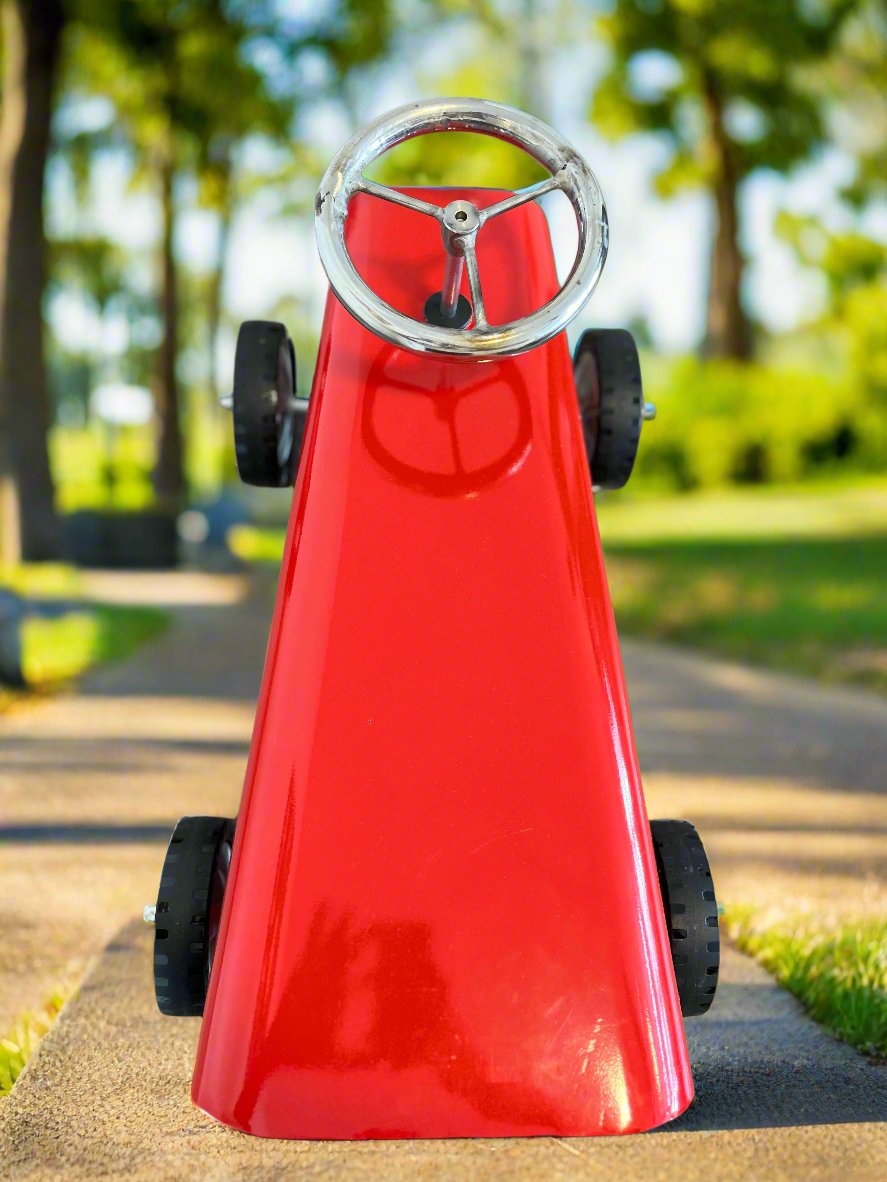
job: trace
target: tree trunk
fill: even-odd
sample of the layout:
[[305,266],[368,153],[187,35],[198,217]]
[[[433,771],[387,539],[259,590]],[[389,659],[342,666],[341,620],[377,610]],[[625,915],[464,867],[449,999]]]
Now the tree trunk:
[[0,545],[4,562],[53,560],[59,556],[60,540],[47,442],[51,412],[44,357],[42,302],[45,281],[44,176],[48,150],[57,61],[64,20],[61,0],[4,0],[2,12],[3,54],[3,100],[0,121]]
[[222,389],[218,370],[217,355],[222,316],[225,278],[233,210],[231,166],[229,161],[225,167],[224,190],[218,213],[219,218],[215,262],[210,281],[207,304],[207,327],[208,373],[211,392],[215,399],[227,391]]
[[742,303],[742,286],[744,262],[739,240],[738,188],[741,179],[734,145],[730,139],[724,124],[722,100],[714,79],[709,76],[704,81],[705,104],[709,126],[710,145],[715,162],[714,189],[716,224],[711,256],[705,345],[703,350],[707,356],[748,361],[752,354],[751,326]]
[[160,164],[162,227],[160,294],[162,337],[157,354],[154,387],[157,440],[157,456],[153,477],[155,495],[161,507],[174,511],[181,509],[185,490],[179,390],[176,368],[178,355],[178,287],[177,264],[174,251],[175,213],[174,181],[176,169],[171,146],[164,154]]

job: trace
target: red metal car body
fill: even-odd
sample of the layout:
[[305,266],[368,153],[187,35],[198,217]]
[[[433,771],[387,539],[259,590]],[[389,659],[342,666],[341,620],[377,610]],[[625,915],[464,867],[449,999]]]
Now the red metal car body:
[[[656,1127],[686,1109],[694,1092],[578,413],[572,366],[564,334],[518,357],[475,362],[421,357],[386,344],[329,298],[193,1084],[194,1103],[227,1124],[264,1137],[381,1138],[625,1133]],[[357,195],[348,220],[348,245],[359,272],[389,304],[417,318],[441,271],[439,227],[411,210]],[[545,302],[558,288],[547,223],[538,206],[529,203],[490,223],[478,247],[491,323],[513,320]],[[486,207],[501,192],[409,190],[441,204],[457,194]]]

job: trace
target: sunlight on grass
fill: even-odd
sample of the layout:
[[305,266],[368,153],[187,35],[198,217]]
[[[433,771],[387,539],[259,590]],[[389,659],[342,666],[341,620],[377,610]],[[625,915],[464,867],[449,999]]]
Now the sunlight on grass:
[[887,602],[882,592],[887,575],[887,489],[881,484],[824,491],[732,491],[675,498],[602,500],[598,507],[608,573],[618,625],[626,633],[708,650],[732,658],[887,692]]
[[244,525],[231,527],[227,535],[227,544],[232,553],[243,561],[262,563],[279,563],[283,555],[286,535],[284,529],[263,528]]
[[98,642],[100,627],[98,620],[88,612],[76,611],[56,619],[30,618],[25,620],[22,626],[22,669],[28,685],[37,688],[49,683],[73,677],[89,665]]
[[142,643],[155,636],[164,626],[169,616],[163,610],[151,607],[90,604],[55,619],[34,617],[25,620],[22,629],[22,668],[29,687],[43,689],[77,676],[95,664],[124,657]]
[[[72,679],[97,664],[120,659],[160,633],[169,620],[169,613],[159,607],[94,603],[82,598],[82,586],[77,572],[68,566],[26,565],[0,569],[0,586],[32,600],[61,600],[70,607],[57,616],[27,616],[21,623],[21,666],[28,691],[47,691]],[[0,687],[0,712],[22,698],[22,691]]]
[[5,1037],[0,1038],[0,1096],[8,1094],[41,1040],[48,1032],[63,1007],[75,992],[73,986],[67,984],[57,988],[39,1011],[22,1015]]
[[811,485],[724,489],[718,492],[676,495],[634,494],[630,491],[599,495],[595,500],[603,536],[613,542],[707,539],[750,539],[859,536],[887,532],[887,483],[879,480],[843,486],[839,484],[824,486]]
[[61,564],[48,564],[23,564],[16,566],[0,566],[0,588],[5,588],[21,595],[39,598],[74,596],[79,593],[80,581],[77,573],[72,567]]
[[880,1058],[887,1057],[887,919],[870,918],[829,930],[809,919],[769,921],[750,910],[728,907],[725,916],[728,934],[741,950],[756,958],[782,986],[794,995],[812,1017],[858,1050]]

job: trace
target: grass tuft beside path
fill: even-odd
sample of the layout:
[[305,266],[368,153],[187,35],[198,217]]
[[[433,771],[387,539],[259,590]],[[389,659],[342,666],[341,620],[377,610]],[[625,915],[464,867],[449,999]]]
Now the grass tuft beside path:
[[5,1037],[0,1038],[0,1096],[9,1093],[40,1041],[49,1030],[66,1002],[72,994],[73,990],[65,985],[55,990],[40,1011],[23,1015]]
[[771,923],[746,909],[729,908],[725,917],[728,933],[740,949],[756,958],[782,985],[797,998],[812,1017],[855,1048],[879,1059],[887,1059],[887,919],[871,918],[825,931],[811,919]]

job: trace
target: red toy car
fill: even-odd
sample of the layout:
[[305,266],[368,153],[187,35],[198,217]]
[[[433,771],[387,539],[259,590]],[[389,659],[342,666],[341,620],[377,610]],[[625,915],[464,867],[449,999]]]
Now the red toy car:
[[[233,399],[237,463],[245,481],[296,488],[239,818],[184,818],[171,839],[156,906],[155,983],[163,1013],[205,1015],[192,1088],[196,1105],[233,1127],[265,1137],[380,1138],[624,1133],[652,1128],[684,1111],[693,1092],[682,1018],[709,1009],[718,976],[718,913],[706,856],[692,825],[647,819],[594,509],[592,486],[619,488],[630,476],[644,415],[637,351],[628,332],[586,331],[571,364],[564,329],[592,293],[606,257],[607,221],[600,189],[585,161],[547,125],[510,108],[479,100],[436,100],[408,106],[368,126],[345,146],[324,177],[316,202],[319,251],[331,283],[308,418],[294,392],[295,356],[283,325],[244,323],[238,341]],[[452,130],[480,132],[519,145],[552,173],[549,180],[518,193],[472,189],[388,189],[364,178],[366,167],[408,136]],[[559,287],[546,221],[534,199],[556,187],[567,194],[576,212],[580,243],[572,272]]]

